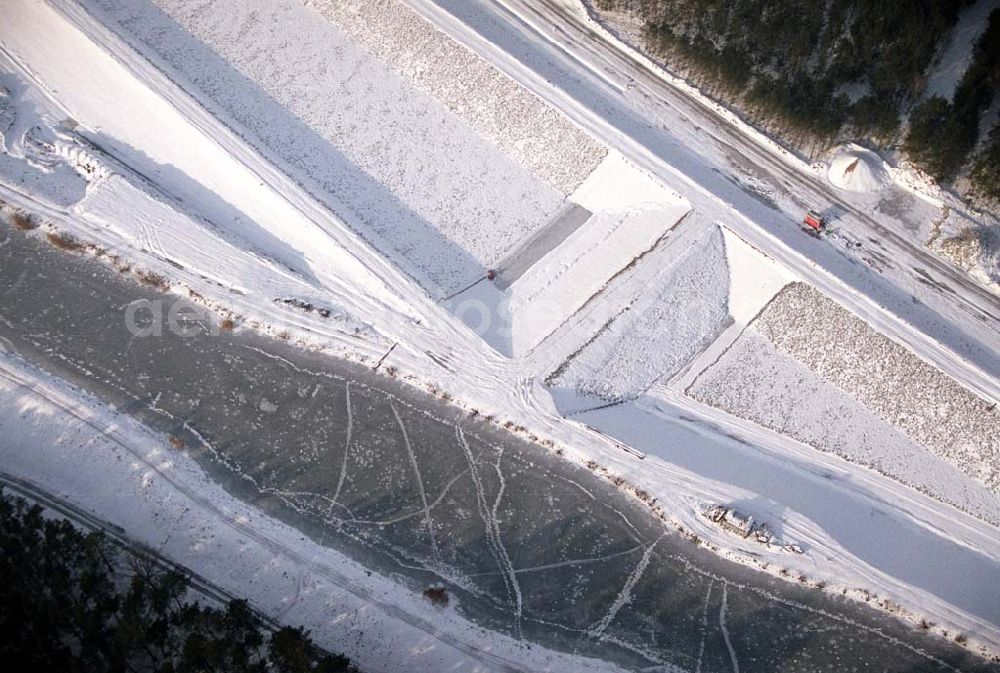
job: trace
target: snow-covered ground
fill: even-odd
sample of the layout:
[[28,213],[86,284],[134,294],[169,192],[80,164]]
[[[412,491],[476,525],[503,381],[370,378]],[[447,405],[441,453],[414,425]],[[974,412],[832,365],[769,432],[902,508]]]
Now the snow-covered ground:
[[[212,104],[212,112],[256,147],[280,161],[291,176],[436,297],[448,295],[478,277],[558,208],[563,195],[522,167],[431,96],[417,88],[338,29],[298,2],[228,2],[199,6],[170,2],[96,2],[88,6],[137,45],[183,87]],[[539,156],[560,156],[546,147],[539,149]],[[530,116],[535,110],[518,111]]]
[[[2,198],[141,267],[153,270],[246,324],[358,359],[374,360],[397,342],[384,367],[559,447],[562,455],[655,500],[658,513],[750,565],[770,563],[863,600],[866,591],[897,604],[914,620],[927,616],[945,630],[1000,651],[1000,634],[987,604],[959,578],[995,578],[1000,562],[997,528],[878,474],[702,404],[655,389],[635,402],[579,417],[648,455],[643,460],[560,415],[541,381],[630,304],[637,311],[579,358],[579,377],[600,384],[584,361],[622,373],[621,388],[636,392],[655,379],[643,367],[671,373],[685,386],[739,337],[740,331],[789,280],[806,280],[906,347],[922,373],[931,363],[986,399],[997,395],[996,321],[975,289],[954,287],[934,264],[892,239],[870,241],[868,220],[854,212],[835,220],[836,236],[820,241],[801,235],[793,221],[827,193],[798,176],[753,168],[758,156],[731,164],[716,141],[731,132],[721,125],[691,123],[682,105],[668,115],[648,100],[642,116],[621,103],[630,90],[610,62],[585,68],[537,34],[522,44],[502,18],[484,25],[460,22],[429,0],[409,2],[444,32],[413,32],[462,67],[408,72],[390,52],[405,14],[393,3],[351,4],[357,24],[315,21],[325,7],[262,2],[257,16],[241,5],[86,1],[105,8],[119,37],[77,4],[1,1],[4,86],[11,92],[0,177]],[[504,290],[482,282],[472,289],[490,312],[508,295],[541,299],[517,303],[511,319],[524,318],[518,358],[504,358],[454,313],[426,296],[470,283],[560,210],[568,195],[593,216]],[[785,537],[805,543],[805,555],[759,556],[703,523],[694,506],[705,501],[741,501],[783,524]],[[101,451],[68,459],[41,451],[15,457],[27,474],[36,466],[71,481],[55,489],[82,499],[105,465]],[[370,198],[384,216],[425,210],[423,236],[412,250],[366,226],[347,201]],[[514,96],[510,138],[490,129],[491,98],[475,98],[478,112],[456,108],[485,64],[501,96]],[[149,535],[157,518],[190,523],[172,494],[135,508],[135,495],[121,488],[123,525]],[[659,297],[714,296],[699,328],[674,339]],[[398,629],[358,600],[335,619],[330,639]],[[462,658],[420,632],[397,651],[418,651],[432,667],[446,668]],[[317,79],[340,87],[358,128],[337,130],[334,104],[305,85]],[[984,517],[997,508],[992,493],[958,487],[938,495]],[[352,80],[296,35],[296,31],[337,45],[359,70]],[[861,421],[873,443],[891,438],[892,456],[916,449],[871,413]],[[860,405],[825,382],[802,378],[804,388],[825,391],[854,419]],[[815,428],[799,424],[786,432],[801,441],[828,441],[845,427]],[[267,583],[232,573],[232,588],[275,602]],[[643,330],[690,353],[641,352]],[[597,246],[600,255],[579,261],[586,244],[617,231],[628,246]],[[234,501],[244,540],[262,522],[258,514]],[[359,182],[322,182],[335,147],[340,167]],[[385,662],[359,642],[354,651],[375,670],[399,670],[397,662]],[[714,272],[702,278],[683,251],[700,246]],[[449,253],[445,268],[436,267],[445,239],[471,256],[466,266]],[[200,568],[224,574],[226,537]],[[932,475],[934,461],[923,461],[906,476],[918,488]],[[554,149],[543,158],[524,138],[550,133]],[[199,547],[177,542],[163,551],[184,560]],[[900,191],[898,209],[909,212],[927,205]],[[24,405],[23,394],[6,389],[2,410]],[[454,11],[487,11],[481,2],[442,3]],[[543,671],[548,654],[534,650],[525,665]],[[328,317],[280,302],[289,298],[326,310]],[[622,190],[623,176],[646,185],[648,194]],[[367,123],[397,119],[382,139]],[[187,497],[219,489],[196,478]],[[706,347],[704,336],[724,325],[729,315],[735,322]],[[381,607],[408,601],[388,586]],[[246,567],[271,568],[262,556],[251,556]],[[457,35],[486,59],[445,39]],[[885,411],[892,421],[907,425],[895,406]],[[953,384],[937,372],[937,393]],[[924,269],[929,285],[917,283],[914,268]],[[892,461],[880,453],[875,468]]]
[[706,231],[690,249],[682,251],[673,264],[660,272],[635,302],[621,307],[621,312],[579,352],[575,353],[551,383],[556,386],[567,387],[610,401],[632,398],[647,390],[655,381],[674,374],[693,357],[707,347],[732,320],[728,312],[729,294],[729,277],[724,240],[721,229],[716,228]]
[[942,52],[938,54],[927,78],[927,83],[923,94],[925,99],[936,95],[950,100],[960,80],[971,62],[973,50],[980,36],[986,27],[989,14],[995,9],[1000,8],[1000,0],[977,0],[961,8],[958,19]]
[[[691,210],[688,202],[613,151],[569,197],[568,203],[577,205],[585,220],[550,250],[536,239],[528,242],[537,249],[516,252],[517,264],[526,256],[531,264],[508,280],[510,269],[504,260],[497,269],[498,283],[479,283],[449,299],[446,306],[498,351],[506,356],[521,356],[528,353],[598,295],[615,278],[652,250]],[[555,223],[546,228],[559,228]]]
[[577,188],[598,165],[607,153],[607,148],[572,124],[568,119],[491,65],[448,37],[400,0],[309,0],[306,4],[332,20],[356,42],[388,64],[417,88],[429,94],[469,125],[563,194],[567,194]]

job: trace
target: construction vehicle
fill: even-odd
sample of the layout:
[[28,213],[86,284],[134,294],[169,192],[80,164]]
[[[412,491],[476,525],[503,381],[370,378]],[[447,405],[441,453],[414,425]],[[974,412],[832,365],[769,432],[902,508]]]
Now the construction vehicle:
[[824,230],[826,225],[825,219],[821,214],[814,210],[808,210],[805,216],[802,223],[804,227],[812,233],[818,234]]
[[717,524],[723,529],[742,538],[747,538],[755,529],[753,517],[742,513],[734,509],[720,505],[712,505],[707,507],[703,511],[703,515],[710,521]]
[[799,554],[805,553],[799,545],[792,543],[782,544],[775,536],[766,523],[760,523],[755,521],[754,517],[728,506],[719,504],[705,504],[700,507],[700,512],[703,517],[727,532],[762,545],[771,551],[784,551]]

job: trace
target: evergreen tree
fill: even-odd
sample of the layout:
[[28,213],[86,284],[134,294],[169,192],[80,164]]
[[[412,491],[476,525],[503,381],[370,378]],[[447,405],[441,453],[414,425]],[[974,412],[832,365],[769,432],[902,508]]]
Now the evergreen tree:
[[1000,126],[995,126],[991,132],[985,145],[973,161],[970,177],[974,192],[980,196],[1000,202]]
[[233,600],[221,609],[189,601],[189,579],[178,572],[162,569],[154,557],[120,552],[102,533],[84,534],[65,520],[46,518],[39,506],[29,506],[23,499],[7,497],[0,489],[0,656],[10,670],[69,673],[270,673],[333,673],[352,670],[346,657],[327,654],[318,648],[303,629],[285,628],[269,635],[245,600]]

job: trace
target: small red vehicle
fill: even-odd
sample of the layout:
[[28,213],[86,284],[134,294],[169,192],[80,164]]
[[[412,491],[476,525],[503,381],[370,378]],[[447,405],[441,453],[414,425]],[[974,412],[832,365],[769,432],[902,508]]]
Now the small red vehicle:
[[803,220],[803,225],[804,225],[817,233],[823,231],[825,227],[825,220],[823,216],[814,210],[809,210],[806,214]]

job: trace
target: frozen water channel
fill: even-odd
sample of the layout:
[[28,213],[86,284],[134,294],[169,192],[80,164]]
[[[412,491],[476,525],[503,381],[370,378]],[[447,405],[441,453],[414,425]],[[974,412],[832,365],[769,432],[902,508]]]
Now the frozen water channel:
[[777,580],[721,560],[668,531],[646,509],[589,472],[476,419],[435,398],[359,366],[307,352],[245,332],[208,334],[211,317],[189,305],[186,323],[196,335],[133,336],[126,326],[126,309],[137,300],[163,301],[165,311],[180,299],[142,286],[87,257],[57,251],[39,238],[0,226],[0,335],[8,347],[51,372],[77,384],[158,429],[181,438],[192,455],[235,494],[416,591],[443,582],[465,616],[486,627],[556,648],[612,660],[634,670],[744,671],[874,671],[995,670],[951,644],[920,635],[884,615],[839,598]]

